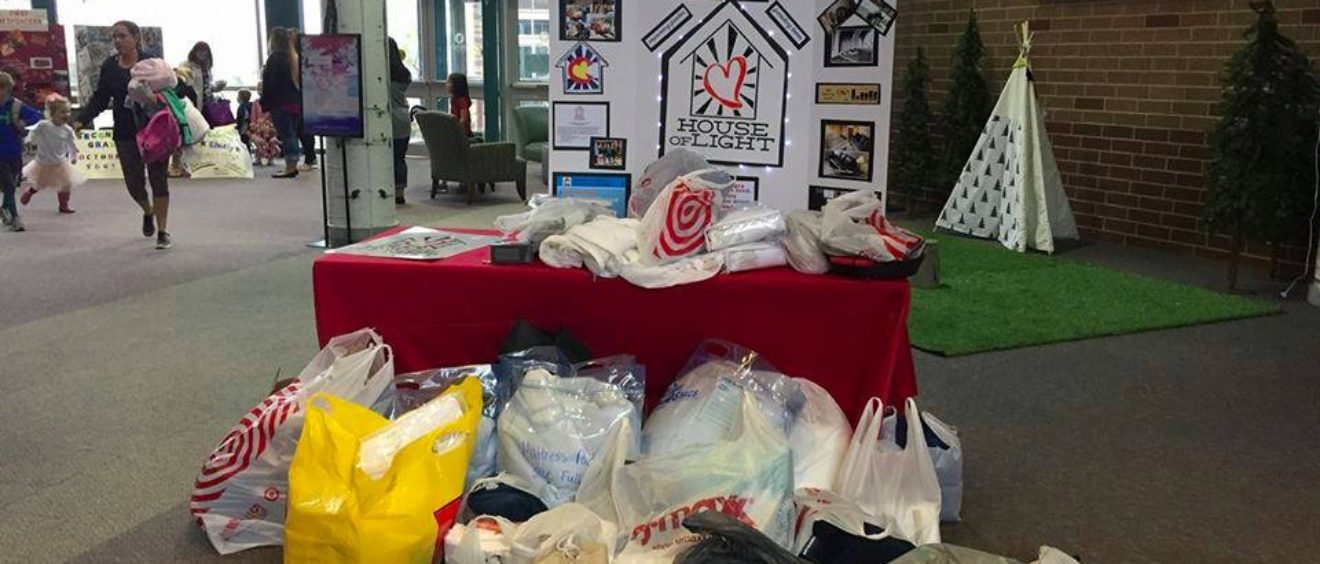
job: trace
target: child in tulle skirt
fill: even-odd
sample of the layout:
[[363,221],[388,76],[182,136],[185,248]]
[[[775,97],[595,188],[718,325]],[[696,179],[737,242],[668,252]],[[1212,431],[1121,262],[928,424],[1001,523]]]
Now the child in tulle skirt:
[[46,102],[46,118],[38,123],[28,135],[26,143],[36,146],[36,158],[23,167],[23,173],[30,185],[20,198],[22,204],[27,205],[35,194],[44,189],[58,189],[59,213],[71,214],[75,211],[69,207],[70,192],[73,187],[83,185],[86,181],[73,165],[77,160],[78,154],[74,139],[75,135],[69,121],[71,113],[69,100],[57,95],[51,95]]
[[252,103],[251,118],[248,131],[255,156],[255,165],[260,166],[267,166],[273,164],[273,159],[280,154],[280,143],[270,115],[262,105],[262,100]]

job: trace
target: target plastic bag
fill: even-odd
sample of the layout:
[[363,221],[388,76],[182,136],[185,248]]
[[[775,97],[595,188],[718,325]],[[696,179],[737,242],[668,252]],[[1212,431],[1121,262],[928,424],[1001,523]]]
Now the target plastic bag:
[[814,488],[827,489],[833,487],[841,464],[851,444],[852,428],[846,416],[827,390],[810,381],[805,379],[795,379],[806,401],[788,436],[790,447],[794,455],[794,470],[795,486],[799,488]]
[[464,478],[472,452],[482,399],[479,383],[469,378],[424,406],[392,422],[362,406],[325,394],[318,394],[309,402],[306,426],[289,472],[291,488],[284,562],[328,564],[343,563],[361,564],[382,562],[429,564],[443,555],[443,540],[459,512]]
[[640,264],[645,265],[665,264],[701,254],[706,248],[706,232],[718,219],[724,192],[735,183],[734,177],[720,169],[705,169],[679,177],[662,190],[642,219],[637,238]]
[[709,162],[701,155],[689,149],[681,148],[667,152],[664,156],[648,165],[633,190],[628,202],[628,217],[641,218],[646,214],[661,191],[679,177],[693,172],[711,168]]
[[[498,420],[498,459],[501,470],[515,475],[536,487],[547,506],[552,508],[574,500],[591,460],[603,449],[611,429],[626,420],[640,427],[640,410],[620,386],[584,377],[559,377],[541,369],[529,371]],[[634,458],[639,449],[635,443],[629,447]]]
[[291,383],[281,388],[247,413],[234,425],[208,457],[196,480],[189,508],[219,553],[228,554],[254,547],[283,544],[289,487],[288,473],[303,426],[307,399],[318,393],[329,393],[353,402],[369,405],[387,389],[393,376],[393,360],[388,348],[374,331],[366,329],[332,339]]
[[904,416],[908,422],[906,448],[881,438],[883,407],[878,398],[872,398],[867,404],[839,471],[835,492],[857,502],[858,506],[895,537],[920,545],[940,542],[939,518],[940,512],[940,490],[933,464],[922,439],[923,429],[915,401],[910,398],[906,400]]
[[[950,522],[959,522],[963,490],[963,450],[956,429],[928,412],[921,412],[921,418],[924,430],[924,439],[934,465],[941,492],[941,521]],[[882,437],[887,441],[892,441],[901,447],[905,446],[907,433],[905,420],[895,417],[884,419],[882,426]]]
[[649,455],[659,455],[686,451],[695,446],[712,444],[729,439],[739,420],[744,391],[749,392],[770,425],[786,435],[790,432],[805,399],[797,382],[781,373],[755,351],[726,341],[708,340],[700,345],[690,359],[681,377],[672,383],[648,419],[642,435],[642,450]]
[[914,234],[895,225],[884,216],[883,205],[875,193],[868,191],[856,191],[837,198],[826,204],[822,211],[821,222],[821,240],[826,253],[838,256],[862,256],[878,262],[904,260],[921,249],[923,240]]
[[666,455],[650,456],[615,471],[614,498],[628,542],[619,559],[628,562],[668,562],[701,538],[684,530],[680,524],[686,516],[704,511],[717,511],[727,514],[760,531],[781,547],[791,547],[795,514],[792,498],[792,456],[782,432],[767,421],[751,393],[739,393],[742,397],[732,437],[714,444],[692,448]]

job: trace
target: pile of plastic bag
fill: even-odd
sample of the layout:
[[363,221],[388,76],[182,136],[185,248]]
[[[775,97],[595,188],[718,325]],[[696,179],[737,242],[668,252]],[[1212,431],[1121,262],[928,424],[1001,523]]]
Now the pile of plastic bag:
[[[946,562],[942,554],[975,555],[974,551],[940,544],[940,522],[960,518],[963,454],[957,431],[906,399],[900,413],[872,398],[854,429],[832,397],[817,384],[782,373],[756,351],[716,339],[701,344],[648,418],[644,412],[646,370],[628,355],[574,363],[553,346],[509,352],[489,364],[394,375],[389,349],[375,332],[365,330],[333,339],[295,379],[245,415],[207,459],[193,495],[193,512],[220,553],[283,543],[286,563],[450,562],[455,564],[609,562]],[[1042,552],[1042,562],[1064,564],[1072,560],[1052,549]]]
[[800,211],[791,213],[787,220],[787,235],[784,243],[788,253],[788,261],[797,271],[819,275],[830,269],[830,257],[857,257],[876,263],[885,263],[915,259],[924,252],[924,241],[918,236],[896,225],[885,217],[882,203],[872,191],[856,191],[829,201],[820,212]]

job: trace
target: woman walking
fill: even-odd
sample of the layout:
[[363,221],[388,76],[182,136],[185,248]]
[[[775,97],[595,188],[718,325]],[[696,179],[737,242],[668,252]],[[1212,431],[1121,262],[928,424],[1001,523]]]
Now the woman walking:
[[[303,162],[299,167],[300,171],[310,171],[315,169],[317,164],[317,157],[315,143],[315,137],[305,132],[303,117],[300,111],[298,118],[298,135],[303,157]],[[294,55],[294,63],[292,69],[295,84],[301,92],[301,77],[299,64],[302,54],[299,38],[301,31],[295,28],[289,31],[290,45],[291,51]]]
[[298,56],[292,50],[288,29],[276,27],[271,30],[269,42],[270,52],[262,73],[261,102],[263,109],[270,113],[280,140],[285,164],[283,171],[273,174],[273,178],[293,178],[299,175],[298,163],[301,155],[299,133],[299,125],[301,109],[301,95],[296,82],[295,70]]
[[[141,60],[148,58],[142,49],[140,27],[130,21],[118,21],[111,28],[113,44],[116,52],[103,62],[95,91],[87,105],[81,111],[75,124],[75,130],[81,130],[107,109],[112,109],[114,125],[113,134],[126,185],[130,195],[143,211],[142,234],[146,237],[156,236],[156,249],[169,249],[172,245],[172,238],[167,230],[169,206],[168,159],[153,163],[145,163],[136,142],[136,133],[145,124],[148,116],[132,109],[128,102],[128,86],[131,78],[130,69]],[[149,181],[151,188],[150,199],[146,187]]]
[[404,65],[401,51],[393,38],[389,38],[388,45],[390,76],[389,90],[390,98],[389,108],[393,131],[394,183],[396,204],[406,204],[405,191],[408,180],[406,157],[411,136],[411,118],[407,95],[407,91],[412,81],[412,75],[409,69]]

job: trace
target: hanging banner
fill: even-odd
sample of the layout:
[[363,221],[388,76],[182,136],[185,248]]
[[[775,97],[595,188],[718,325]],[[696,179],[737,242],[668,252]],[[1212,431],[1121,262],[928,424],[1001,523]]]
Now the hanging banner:
[[17,31],[22,32],[47,32],[49,27],[47,10],[0,10],[0,31],[11,32]]

